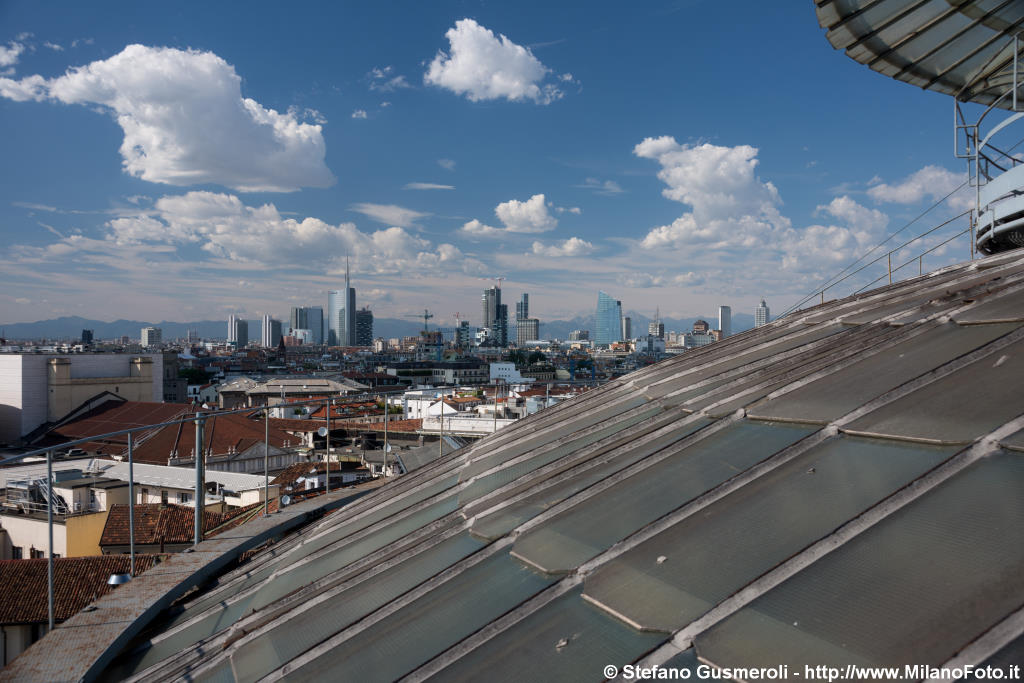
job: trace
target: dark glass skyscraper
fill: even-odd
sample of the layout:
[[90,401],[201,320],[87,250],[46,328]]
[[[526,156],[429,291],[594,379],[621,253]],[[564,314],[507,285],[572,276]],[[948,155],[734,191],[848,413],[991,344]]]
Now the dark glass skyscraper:
[[603,291],[599,291],[597,304],[595,337],[594,342],[596,346],[607,346],[613,343],[622,341],[622,319],[620,302],[613,298]]

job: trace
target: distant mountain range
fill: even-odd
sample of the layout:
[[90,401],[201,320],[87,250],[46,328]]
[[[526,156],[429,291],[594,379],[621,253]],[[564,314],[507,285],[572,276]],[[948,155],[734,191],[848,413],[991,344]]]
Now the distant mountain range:
[[[112,322],[92,320],[76,316],[65,316],[59,318],[27,323],[0,324],[0,337],[12,340],[40,340],[67,341],[80,339],[82,330],[91,329],[96,340],[113,339],[125,336],[139,340],[141,328],[151,326],[161,328],[165,341],[186,337],[188,330],[192,330],[204,339],[226,339],[227,320],[209,320],[189,322],[117,320]],[[541,321],[541,338],[567,339],[573,330],[589,330],[592,337],[596,327],[594,314],[566,320]],[[423,327],[415,321],[387,318],[374,319],[374,336],[388,338],[414,335]],[[632,332],[634,337],[645,334],[652,319],[634,311],[626,312],[632,321]],[[662,318],[666,331],[690,331],[696,318]],[[751,314],[734,313],[732,317],[733,334],[752,328],[754,321]],[[250,338],[259,338],[261,320],[249,320]],[[717,315],[703,317],[713,328],[717,328]],[[514,338],[514,321],[510,321],[510,337]]]

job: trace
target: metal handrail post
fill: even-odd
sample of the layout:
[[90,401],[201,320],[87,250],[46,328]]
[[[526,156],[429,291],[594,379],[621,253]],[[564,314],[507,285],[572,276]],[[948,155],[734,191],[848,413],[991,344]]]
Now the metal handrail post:
[[325,469],[326,471],[325,478],[326,493],[330,494],[330,419],[333,400],[328,399],[326,407],[327,411],[326,422],[326,427],[327,431],[326,438]]
[[47,453],[47,494],[48,500],[47,511],[48,533],[48,621],[49,632],[54,629],[55,619],[54,578],[54,555],[53,528],[53,472],[52,467],[53,449],[49,449]]
[[127,436],[128,440],[129,489],[129,527],[130,549],[130,576],[135,577],[134,516],[134,507],[135,503],[134,490],[133,459],[133,435],[130,431]]
[[203,540],[203,522],[205,503],[205,490],[203,453],[204,449],[204,417],[198,417],[195,421],[196,430],[195,435],[195,490],[194,513],[194,545],[198,545]]
[[267,398],[266,408],[263,412],[263,516],[270,514],[270,402]]

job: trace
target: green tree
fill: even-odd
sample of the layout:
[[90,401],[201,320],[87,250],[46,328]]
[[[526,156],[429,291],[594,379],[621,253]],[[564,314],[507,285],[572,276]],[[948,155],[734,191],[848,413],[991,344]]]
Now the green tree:
[[209,382],[210,375],[202,368],[184,367],[186,368],[179,368],[178,377],[186,379],[188,384],[193,385],[203,385]]

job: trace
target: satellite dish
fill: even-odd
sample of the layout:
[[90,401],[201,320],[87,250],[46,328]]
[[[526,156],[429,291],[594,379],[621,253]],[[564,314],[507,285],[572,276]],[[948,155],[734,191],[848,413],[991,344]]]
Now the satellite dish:
[[280,503],[282,507],[285,507],[291,504],[291,498],[289,495],[285,495],[280,498]]
[[317,430],[317,434],[322,437],[326,437],[328,433],[328,431],[326,427],[321,427]]

